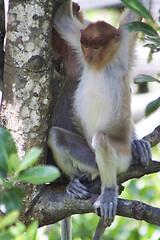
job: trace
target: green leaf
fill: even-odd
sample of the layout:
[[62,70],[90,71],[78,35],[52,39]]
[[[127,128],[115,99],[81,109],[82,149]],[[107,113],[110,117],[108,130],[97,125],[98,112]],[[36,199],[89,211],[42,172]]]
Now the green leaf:
[[152,21],[153,21],[153,19],[149,11],[137,0],[121,0],[126,7],[129,8],[138,14],[142,17],[146,19],[148,19]]
[[9,233],[13,236],[12,238],[24,233],[26,230],[26,226],[21,222],[17,222],[16,225],[15,223],[13,227],[12,225],[9,229]]
[[4,207],[5,205],[6,213],[8,213],[14,210],[19,210],[20,212],[22,205],[22,200],[25,195],[24,192],[24,190],[18,187],[14,187],[12,188],[7,190],[2,192],[2,193],[0,197],[0,205],[1,203]]
[[[13,139],[10,133],[9,132],[6,128],[0,127],[0,167],[3,171],[7,172],[12,173],[13,169],[13,157],[12,159],[11,155],[14,154],[14,156],[17,154],[17,150]],[[14,163],[14,168],[17,167],[17,160],[15,164]]]
[[144,38],[140,38],[143,40],[152,42],[156,44],[158,48],[158,45],[160,48],[160,37],[158,36],[147,36]]
[[149,115],[157,109],[158,109],[159,106],[160,108],[160,96],[159,98],[155,100],[148,104],[147,108],[146,109],[146,113],[145,113],[147,117]]
[[37,148],[33,147],[35,148],[30,149],[26,154],[22,160],[17,171],[18,173],[26,169],[31,166],[37,161],[39,157],[42,152],[42,150],[38,148]]
[[27,229],[26,234],[27,240],[35,240],[37,232],[38,226],[38,221],[36,220],[32,222]]
[[156,82],[160,83],[160,80],[159,80],[148,75],[144,75],[142,74],[138,76],[134,79],[134,83],[137,84],[147,82]]
[[149,64],[152,60],[152,56],[154,52],[151,48],[149,54],[147,61]]
[[124,25],[124,26],[127,30],[131,32],[133,31],[142,32],[147,35],[152,36],[158,36],[158,34],[154,28],[153,28],[149,25],[145,23],[141,22],[133,22],[129,23]]
[[13,224],[18,220],[19,215],[19,211],[15,210],[11,212],[6,216],[4,217],[0,220],[0,230],[4,229],[4,228],[8,227]]
[[5,171],[4,170],[0,168],[0,177],[1,179],[5,179],[7,175]]
[[37,184],[41,184],[48,183],[53,181],[60,176],[58,169],[52,166],[47,166],[43,165],[45,166],[36,166],[19,174],[18,179],[20,181],[27,183]]
[[5,232],[1,232],[0,235],[0,239],[3,240],[12,240],[13,239],[13,235],[8,231],[3,231]]
[[11,169],[11,171],[12,169],[14,173],[16,171],[18,166],[19,166],[20,162],[19,158],[17,153],[11,153],[11,155],[9,157],[9,161],[8,161],[10,165]]

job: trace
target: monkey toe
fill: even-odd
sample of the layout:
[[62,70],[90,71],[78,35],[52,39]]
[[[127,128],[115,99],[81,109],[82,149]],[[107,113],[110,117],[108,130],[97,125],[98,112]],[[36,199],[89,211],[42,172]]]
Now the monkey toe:
[[117,199],[117,190],[114,188],[108,188],[104,187],[101,194],[98,198],[94,204],[95,211],[97,214],[97,215],[101,216],[104,220],[105,227],[109,227],[112,223],[114,221],[115,213],[116,215],[117,205],[118,200]]
[[74,197],[82,199],[87,199],[91,197],[91,195],[86,186],[85,186],[80,182],[78,178],[74,178],[69,184],[67,187],[67,193],[74,196]]

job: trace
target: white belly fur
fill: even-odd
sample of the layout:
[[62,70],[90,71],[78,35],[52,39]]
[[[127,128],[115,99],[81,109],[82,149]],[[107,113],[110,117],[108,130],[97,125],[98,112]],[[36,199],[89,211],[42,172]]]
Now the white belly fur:
[[[114,86],[120,83],[119,79],[115,79],[114,74],[110,75],[110,72],[107,73],[103,71],[98,73],[90,70],[84,70],[78,88],[76,92],[74,106],[76,112],[81,122],[82,128],[83,126],[84,133],[87,139],[90,144],[93,136],[99,130],[103,131],[107,131],[113,124],[117,123],[119,117],[120,111],[117,107],[121,98],[120,86]],[[114,113],[113,111],[114,108]]]

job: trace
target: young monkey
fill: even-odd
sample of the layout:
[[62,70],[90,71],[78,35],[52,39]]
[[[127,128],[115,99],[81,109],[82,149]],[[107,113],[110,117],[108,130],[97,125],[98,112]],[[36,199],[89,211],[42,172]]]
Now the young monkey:
[[[92,175],[100,175],[102,185],[101,194],[94,204],[95,210],[101,217],[105,226],[110,226],[116,213],[117,205],[117,174],[127,170],[131,161],[131,144],[135,137],[131,121],[130,98],[130,84],[129,77],[131,65],[133,46],[135,35],[128,32],[123,28],[117,29],[105,22],[99,21],[95,23],[91,23],[84,27],[82,22],[76,16],[72,14],[72,6],[70,0],[64,2],[58,10],[54,19],[55,29],[76,53],[81,72],[78,85],[74,94],[73,109],[74,120],[80,135],[59,127],[55,126],[51,128],[48,142],[57,164],[68,176],[73,177],[78,174],[89,173]],[[145,166],[151,158],[150,147],[146,142],[142,142],[145,153],[140,156],[140,160]],[[71,187],[68,192],[80,197],[88,197],[85,187],[76,185],[77,191]],[[124,24],[138,19],[138,17],[133,13],[128,10],[120,24]],[[135,139],[132,148],[138,148],[141,143],[137,143]]]

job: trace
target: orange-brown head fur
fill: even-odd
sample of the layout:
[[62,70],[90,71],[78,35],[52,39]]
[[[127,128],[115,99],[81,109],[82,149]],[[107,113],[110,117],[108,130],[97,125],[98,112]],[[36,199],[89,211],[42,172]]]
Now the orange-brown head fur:
[[99,22],[91,23],[81,31],[81,41],[82,49],[84,56],[85,59],[89,65],[91,67],[98,70],[106,66],[110,61],[114,55],[119,45],[120,35],[120,30],[118,30],[111,25],[103,21],[97,21]]

